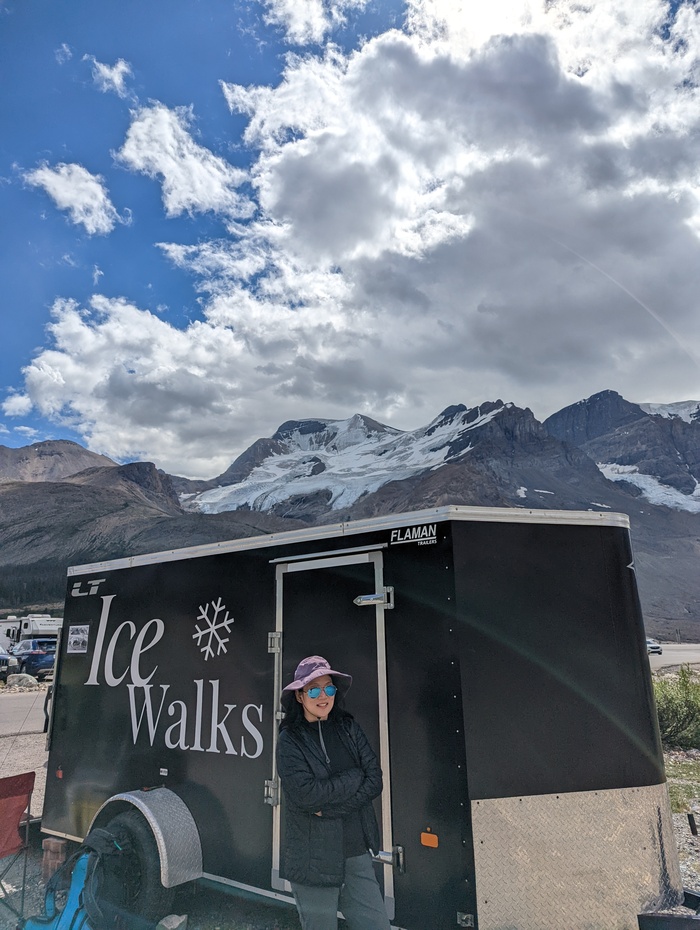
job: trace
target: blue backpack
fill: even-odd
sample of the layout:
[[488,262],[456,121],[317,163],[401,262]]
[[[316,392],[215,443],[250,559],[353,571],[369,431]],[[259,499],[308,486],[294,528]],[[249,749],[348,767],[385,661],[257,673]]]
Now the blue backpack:
[[[121,905],[121,873],[125,863],[124,848],[113,834],[104,829],[96,828],[89,833],[80,847],[56,872],[48,882],[45,891],[44,914],[26,919],[22,925],[23,930],[155,930],[156,924],[126,910]],[[59,912],[56,899],[61,892],[66,893],[65,904]]]

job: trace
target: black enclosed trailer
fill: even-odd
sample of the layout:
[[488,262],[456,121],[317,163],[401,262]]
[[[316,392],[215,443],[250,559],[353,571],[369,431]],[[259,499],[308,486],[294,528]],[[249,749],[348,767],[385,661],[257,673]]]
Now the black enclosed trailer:
[[380,756],[386,787],[377,809],[383,840],[377,866],[393,925],[410,930],[477,927],[483,930],[634,930],[638,913],[678,905],[683,899],[627,519],[613,514],[450,507],[204,546],[70,568],[54,696],[43,828],[47,833],[77,839],[125,810],[140,811],[156,838],[165,887],[200,876],[276,898],[290,896],[279,858],[285,808],[274,764],[281,689],[302,657],[318,653],[355,677],[348,702]]

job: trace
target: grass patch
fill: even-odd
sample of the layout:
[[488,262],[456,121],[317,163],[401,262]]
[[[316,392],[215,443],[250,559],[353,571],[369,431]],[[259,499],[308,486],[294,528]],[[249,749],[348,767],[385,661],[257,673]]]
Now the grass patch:
[[683,761],[666,760],[665,765],[672,811],[676,813],[688,813],[691,809],[691,802],[700,797],[700,760],[696,761],[687,760]]

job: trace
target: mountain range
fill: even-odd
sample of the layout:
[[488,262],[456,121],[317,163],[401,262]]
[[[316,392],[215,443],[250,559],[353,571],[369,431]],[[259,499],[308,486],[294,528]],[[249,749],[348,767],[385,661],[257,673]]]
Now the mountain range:
[[431,423],[412,431],[401,431],[359,414],[344,420],[312,419],[285,422],[271,437],[258,439],[220,475],[205,482],[167,475],[145,462],[118,465],[69,441],[48,441],[17,449],[0,448],[0,609],[60,600],[65,586],[65,566],[126,555],[449,504],[537,509],[599,510],[629,513],[638,579],[648,632],[670,639],[679,629],[684,639],[700,640],[700,580],[697,569],[700,546],[700,401],[662,405],[630,403],[614,391],[604,391],[561,410],[540,423],[529,410],[497,400],[469,408],[461,404],[445,408]]

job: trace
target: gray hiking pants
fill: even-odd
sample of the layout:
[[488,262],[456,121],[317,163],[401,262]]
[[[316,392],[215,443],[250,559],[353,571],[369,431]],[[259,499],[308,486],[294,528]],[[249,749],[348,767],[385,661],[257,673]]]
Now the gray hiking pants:
[[301,923],[303,930],[338,930],[337,911],[341,911],[346,921],[348,930],[391,930],[380,888],[375,875],[370,854],[345,859],[345,880],[341,887],[324,887],[303,885],[291,883]]

